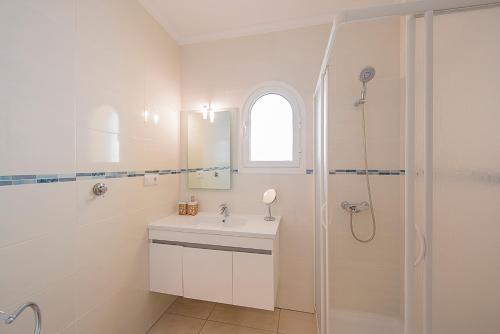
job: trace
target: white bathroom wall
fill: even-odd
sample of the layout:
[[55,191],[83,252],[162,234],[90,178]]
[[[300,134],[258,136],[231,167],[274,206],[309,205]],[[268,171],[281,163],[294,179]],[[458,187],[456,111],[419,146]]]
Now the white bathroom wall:
[[[393,18],[345,25],[339,30],[329,72],[329,138],[328,147],[330,176],[329,181],[329,212],[330,216],[329,239],[330,305],[335,328],[339,331],[349,333],[381,332],[392,333],[399,326],[402,315],[403,289],[404,224],[402,207],[404,178],[402,174],[401,126],[403,114],[401,100],[400,55],[400,18]],[[368,199],[364,175],[358,175],[357,171],[364,171],[362,119],[361,107],[354,107],[354,101],[359,98],[362,85],[358,78],[361,70],[369,64],[376,69],[376,76],[367,85],[367,101],[365,105],[367,138],[368,168],[374,171],[370,175],[377,228],[376,236],[372,242],[360,243],[351,236],[349,214],[340,207],[342,201],[359,203]],[[372,229],[370,211],[365,211],[354,216],[353,225],[358,236],[363,239],[370,237]]]
[[[26,300],[38,302],[43,310],[43,333],[144,333],[172,301],[173,297],[148,292],[147,222],[174,211],[179,189],[179,174],[161,175],[158,187],[144,188],[141,177],[94,178],[76,173],[105,172],[124,172],[179,168],[180,53],[175,43],[135,0],[5,0],[0,2],[0,254],[2,261],[0,279],[0,309],[10,311]],[[28,311],[11,326],[0,325],[0,333],[28,333],[32,331],[32,315]],[[91,187],[100,180],[110,186],[107,195],[98,199],[91,194]],[[146,109],[149,113],[148,121],[143,117]]]
[[[306,106],[307,168],[312,168],[312,97],[329,30],[327,25],[184,46],[181,48],[182,60],[182,110],[196,110],[211,102],[213,106],[221,108],[241,108],[255,86],[267,81],[282,81],[294,87],[301,94]],[[233,213],[265,214],[265,207],[261,202],[262,193],[270,187],[277,188],[279,200],[273,212],[283,216],[280,232],[280,285],[278,303],[280,307],[309,312],[313,311],[313,201],[313,176],[304,174],[245,174],[239,173],[232,176],[232,189],[228,191],[212,191],[188,189],[184,175],[181,182],[181,196],[186,198],[193,194],[199,199],[201,210],[215,211],[220,203],[228,203]],[[238,128],[235,128],[232,144],[233,168],[238,168]],[[182,135],[182,152],[185,152],[185,131]],[[184,167],[186,160],[185,154],[181,159]]]

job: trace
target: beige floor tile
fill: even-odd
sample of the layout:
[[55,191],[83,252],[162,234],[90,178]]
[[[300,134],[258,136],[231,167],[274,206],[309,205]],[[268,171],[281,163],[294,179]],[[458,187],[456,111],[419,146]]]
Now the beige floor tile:
[[208,320],[248,327],[265,330],[276,331],[278,327],[279,317],[279,309],[272,311],[261,310],[236,306],[229,305],[217,304]]
[[316,334],[316,323],[314,314],[307,313],[288,310],[281,309],[278,332],[278,333],[291,334]]
[[164,314],[160,320],[152,327],[148,334],[198,334],[203,326],[205,320],[193,318],[170,314]]
[[207,319],[215,306],[215,303],[211,302],[197,300],[185,298],[177,298],[173,305],[169,309],[167,313],[187,316],[202,319]]
[[207,321],[200,334],[274,334],[276,331],[269,331],[251,328],[216,322],[211,321]]

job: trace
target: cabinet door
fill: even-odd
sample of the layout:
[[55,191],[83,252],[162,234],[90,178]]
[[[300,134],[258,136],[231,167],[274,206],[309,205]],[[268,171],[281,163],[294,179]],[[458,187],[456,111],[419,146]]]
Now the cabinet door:
[[182,247],[173,245],[150,243],[150,290],[156,292],[164,293],[181,296],[183,295],[182,270]]
[[237,305],[261,309],[274,310],[275,302],[275,291],[273,256],[271,255],[246,253],[235,252],[233,255],[233,303]]
[[232,252],[204,249],[189,248],[183,247],[183,269],[184,297],[230,304],[232,303]]

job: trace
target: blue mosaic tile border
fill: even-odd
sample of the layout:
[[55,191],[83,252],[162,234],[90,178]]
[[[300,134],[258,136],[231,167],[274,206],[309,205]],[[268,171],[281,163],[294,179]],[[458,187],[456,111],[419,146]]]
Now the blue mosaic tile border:
[[173,174],[180,174],[182,170],[155,170],[153,171],[131,171],[109,172],[81,172],[69,174],[53,174],[31,175],[20,175],[0,176],[0,186],[22,185],[31,184],[64,183],[62,182],[73,182],[81,180],[98,179],[111,179],[115,178],[138,177],[144,176],[145,174],[154,173],[162,175]]
[[[366,175],[366,170],[362,169],[336,169],[334,170],[330,170],[329,173],[331,175]],[[374,169],[368,169],[368,175],[405,175],[405,170],[396,170]]]
[[[18,175],[14,175],[0,176],[0,186],[9,186],[18,185],[37,184],[58,183],[67,182],[73,182],[81,180],[98,179],[109,179],[135,177],[141,177],[147,174],[172,175],[175,174],[187,173],[191,171],[187,169],[159,169],[157,170],[135,171],[101,172],[81,172],[70,174],[62,174]],[[205,170],[212,170],[231,169],[231,167],[214,167]],[[232,169],[233,173],[238,174],[238,169]]]
[[[164,169],[158,170],[136,171],[101,172],[81,172],[70,174],[52,174],[30,175],[18,175],[0,176],[0,186],[24,185],[29,184],[43,184],[52,183],[73,182],[81,180],[98,179],[108,179],[134,177],[141,177],[147,174],[151,174],[168,175],[194,172],[199,171],[206,171],[230,169],[232,167],[211,167],[209,168],[183,169]],[[336,169],[328,171],[330,175],[365,175],[365,169]],[[405,175],[405,170],[396,170],[368,169],[368,175]],[[315,171],[312,169],[306,169],[306,175],[312,175]],[[232,169],[233,174],[239,174],[239,169]]]
[[186,170],[190,173],[201,171],[209,171],[222,170],[231,169],[231,167],[229,166],[218,166],[216,167],[200,168],[196,168],[188,169]]
[[77,180],[76,174],[44,174],[42,175],[20,175],[4,176],[0,176],[0,186],[13,185],[38,184],[43,183],[71,182]]

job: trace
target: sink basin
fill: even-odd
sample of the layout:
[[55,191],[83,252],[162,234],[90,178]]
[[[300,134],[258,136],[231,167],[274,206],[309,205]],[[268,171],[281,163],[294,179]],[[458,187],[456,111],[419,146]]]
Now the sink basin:
[[235,217],[231,216],[224,218],[221,216],[218,217],[206,215],[204,216],[202,215],[195,220],[195,224],[198,224],[204,226],[212,226],[220,228],[225,228],[241,226],[247,223],[248,219],[241,217]]
[[163,230],[181,232],[224,235],[241,236],[258,238],[275,239],[280,221],[280,217],[276,217],[276,221],[272,222],[265,221],[263,215],[245,215],[231,214],[223,223],[223,217],[217,214],[205,212],[201,212],[196,216],[182,216],[175,214],[149,224],[149,230]]

